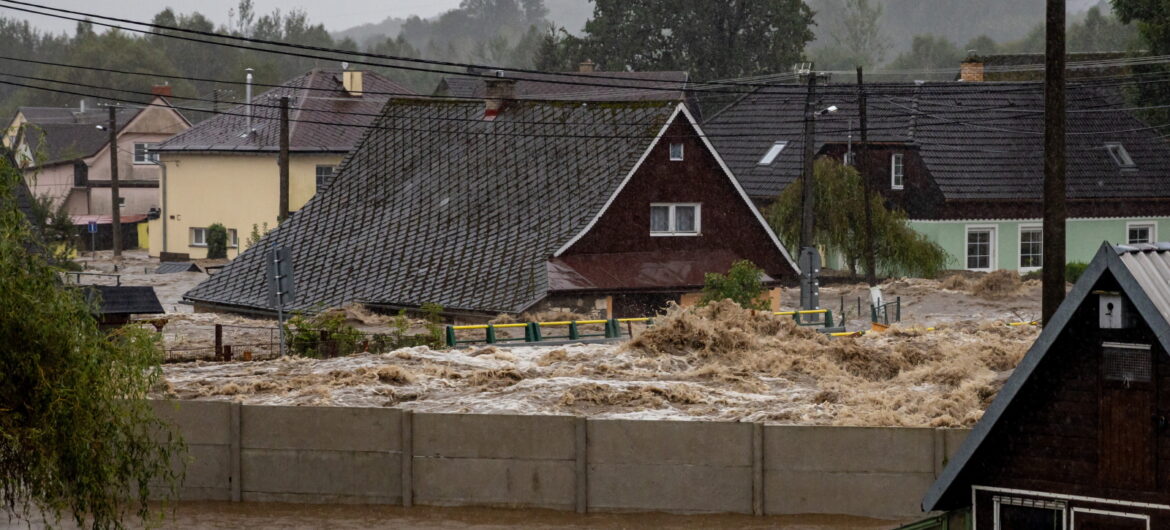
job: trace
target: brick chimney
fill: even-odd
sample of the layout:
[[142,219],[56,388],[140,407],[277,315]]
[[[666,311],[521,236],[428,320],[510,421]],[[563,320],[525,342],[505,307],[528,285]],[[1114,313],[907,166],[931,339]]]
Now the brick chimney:
[[495,70],[495,78],[485,79],[485,105],[484,120],[493,120],[507,104],[509,100],[514,99],[515,95],[515,79],[504,78],[504,71],[500,70]]
[[984,69],[984,64],[981,58],[971,52],[967,58],[960,64],[960,81],[967,82],[985,82]]
[[156,96],[165,97],[172,97],[172,87],[168,84],[164,84],[162,85],[155,85],[151,87],[151,93]]
[[363,93],[363,71],[351,71],[347,70],[343,72],[343,86],[344,88],[350,96],[361,97]]
[[587,58],[584,62],[579,63],[579,72],[584,73],[592,73],[596,71],[596,64]]

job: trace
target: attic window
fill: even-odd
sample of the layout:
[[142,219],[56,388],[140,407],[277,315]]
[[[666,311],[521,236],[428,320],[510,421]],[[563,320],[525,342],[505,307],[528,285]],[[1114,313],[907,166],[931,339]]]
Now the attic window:
[[1135,168],[1136,164],[1130,156],[1122,144],[1116,143],[1105,144],[1105,148],[1115,163],[1121,168]]
[[760,160],[758,165],[771,165],[777,157],[787,145],[787,141],[778,141],[774,143]]
[[1104,357],[1104,380],[1122,382],[1127,385],[1131,383],[1150,383],[1152,378],[1151,346],[1142,344],[1115,343],[1107,342],[1102,344]]
[[670,161],[680,161],[684,160],[684,147],[682,143],[670,143]]

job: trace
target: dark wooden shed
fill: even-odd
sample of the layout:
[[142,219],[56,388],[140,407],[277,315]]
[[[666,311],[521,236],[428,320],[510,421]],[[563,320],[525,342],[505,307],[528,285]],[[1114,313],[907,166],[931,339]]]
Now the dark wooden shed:
[[970,511],[974,529],[1157,529],[1170,527],[1170,347],[1170,243],[1151,245],[1101,247],[1089,266],[969,436],[923,499],[923,510]]
[[99,325],[104,328],[121,326],[127,324],[135,314],[161,314],[165,312],[152,286],[120,286],[90,285],[85,287],[87,299],[92,300],[99,299],[98,315]]

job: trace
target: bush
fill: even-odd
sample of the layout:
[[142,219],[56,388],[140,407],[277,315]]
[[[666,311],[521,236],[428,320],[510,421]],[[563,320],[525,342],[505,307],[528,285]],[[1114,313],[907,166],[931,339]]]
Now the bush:
[[1071,262],[1066,264],[1065,278],[1066,282],[1074,283],[1083,275],[1089,264],[1082,262]]
[[427,346],[436,349],[444,346],[444,336],[441,318],[442,306],[435,304],[424,304],[420,309],[424,314],[426,333],[410,335],[411,322],[405,309],[395,316],[389,333],[370,335],[368,341],[366,334],[346,322],[346,313],[337,311],[325,311],[309,317],[299,313],[290,317],[284,327],[288,351],[295,355],[318,358],[330,353],[342,356],[361,352],[382,353],[406,347]]
[[760,299],[764,291],[761,281],[763,271],[747,260],[740,260],[732,265],[727,274],[711,273],[706,274],[700,305],[729,299],[738,304],[743,308],[764,310],[768,308],[768,301]]
[[213,223],[207,230],[206,238],[207,250],[207,258],[212,259],[223,259],[227,258],[227,251],[228,235],[227,230],[221,223]]

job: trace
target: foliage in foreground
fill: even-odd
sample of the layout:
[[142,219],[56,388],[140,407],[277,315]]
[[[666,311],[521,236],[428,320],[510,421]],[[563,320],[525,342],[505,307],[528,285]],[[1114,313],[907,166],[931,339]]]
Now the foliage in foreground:
[[761,298],[765,289],[760,281],[764,272],[748,260],[740,260],[733,264],[726,275],[717,273],[707,273],[700,303],[702,305],[729,299],[744,308],[763,310],[768,309],[768,301]]
[[[828,250],[842,254],[852,273],[856,274],[863,256],[865,231],[864,194],[861,179],[856,169],[828,157],[816,160],[814,168],[815,199],[814,203],[815,241]],[[887,209],[879,193],[875,191],[871,199],[877,271],[921,277],[935,277],[945,266],[948,254],[937,244],[910,228],[905,211]],[[768,208],[766,215],[771,226],[788,248],[798,248],[801,219],[801,181],[797,180],[783,191],[775,203]]]
[[0,342],[5,346],[0,358],[0,500],[10,513],[25,514],[44,512],[50,521],[72,516],[78,525],[96,528],[120,528],[132,512],[144,518],[148,515],[147,499],[159,493],[158,479],[173,493],[179,476],[169,465],[183,447],[173,430],[155,416],[145,394],[160,378],[161,353],[154,334],[141,328],[127,327],[108,334],[100,330],[81,291],[63,287],[40,242],[33,235],[22,212],[16,207],[13,190],[20,175],[0,158]]
[[425,322],[425,333],[410,335],[411,321],[406,310],[400,310],[391,323],[389,333],[364,333],[349,324],[344,310],[323,311],[314,315],[294,314],[284,324],[287,349],[292,354],[310,357],[322,357],[329,353],[342,356],[362,352],[383,353],[406,347],[427,346],[437,349],[444,346],[443,329],[441,325],[442,306],[437,304],[425,304],[420,308]]
[[227,259],[228,234],[227,229],[220,223],[214,223],[208,227],[206,235],[207,254],[207,258],[212,259]]

